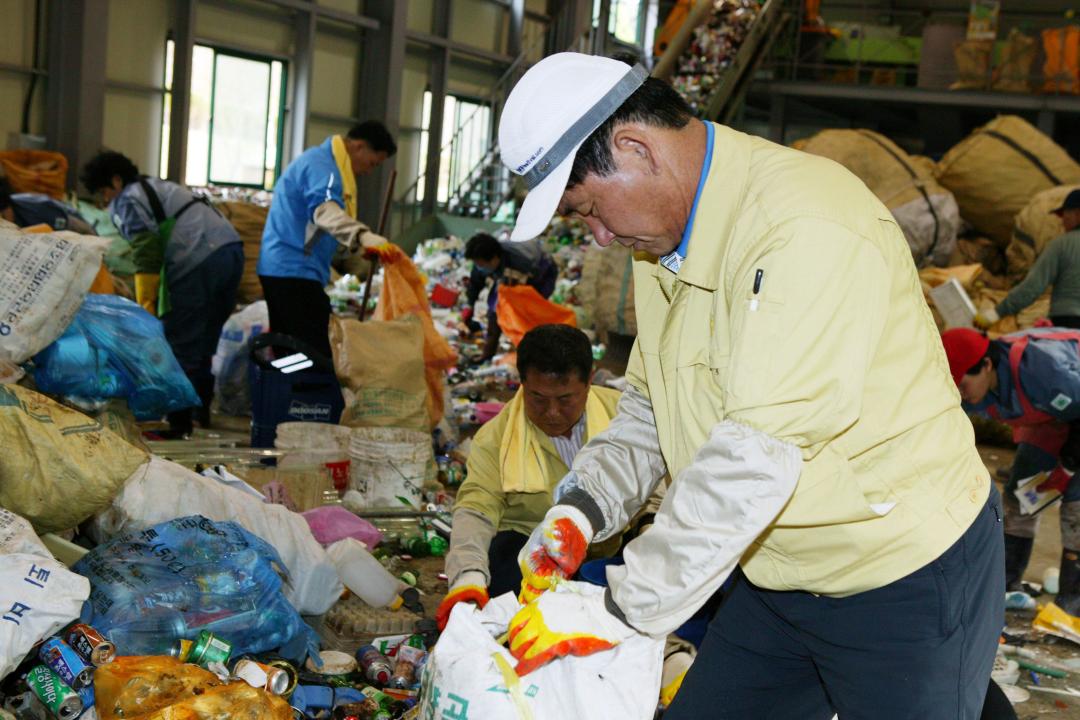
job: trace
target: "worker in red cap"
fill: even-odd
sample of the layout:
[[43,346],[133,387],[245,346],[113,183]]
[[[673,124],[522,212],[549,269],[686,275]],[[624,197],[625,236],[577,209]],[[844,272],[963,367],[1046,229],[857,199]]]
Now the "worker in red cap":
[[1017,450],[1004,496],[1006,580],[1006,592],[1022,591],[1021,579],[1030,558],[1040,510],[1048,506],[1055,497],[1062,496],[1061,517],[1062,554],[1060,569],[1060,592],[1055,602],[1069,613],[1080,616],[1080,480],[1073,477],[1080,464],[1080,331],[1061,328],[1037,328],[989,340],[984,334],[969,328],[957,328],[946,331],[942,337],[951,372],[958,387],[965,412],[1003,421],[1012,427]]

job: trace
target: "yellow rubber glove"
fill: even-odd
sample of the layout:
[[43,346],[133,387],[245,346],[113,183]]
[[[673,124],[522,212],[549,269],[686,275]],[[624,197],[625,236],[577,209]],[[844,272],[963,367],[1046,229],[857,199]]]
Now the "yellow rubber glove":
[[[481,610],[488,602],[489,596],[486,586],[482,584],[484,577],[482,573],[474,571],[462,573],[462,579],[451,589],[437,608],[436,615],[437,626],[440,631],[444,630],[449,619],[450,614],[454,606],[461,602],[468,602],[476,604]],[[474,580],[478,577],[478,582]]]
[[567,579],[574,575],[584,560],[593,535],[591,525],[583,513],[575,507],[567,505],[554,505],[546,514],[544,519],[532,532],[528,540],[519,553],[518,561],[522,576],[522,584],[518,602],[526,605],[552,586],[552,578]]
[[973,323],[978,329],[985,330],[999,321],[1000,317],[994,308],[978,311],[973,320]]
[[638,633],[606,610],[603,593],[583,595],[571,590],[554,592],[546,592],[517,613],[511,620],[509,632],[510,652],[519,661],[515,669],[518,675],[525,675],[558,657],[570,655],[583,656],[609,649],[633,637]]
[[689,652],[679,651],[666,658],[664,662],[661,681],[660,707],[665,708],[670,706],[680,688],[693,661],[693,657]]
[[160,276],[158,273],[136,273],[134,277],[135,281],[135,293],[137,303],[152,315],[157,316],[159,294]]

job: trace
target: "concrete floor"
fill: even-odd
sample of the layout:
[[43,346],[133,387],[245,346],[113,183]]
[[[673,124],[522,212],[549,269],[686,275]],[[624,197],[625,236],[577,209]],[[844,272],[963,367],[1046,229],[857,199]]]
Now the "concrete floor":
[[[1034,633],[1030,626],[1036,612],[1006,611],[1006,632],[1011,635],[1023,635],[1028,642],[1025,646],[1038,652],[1042,664],[1060,664],[1072,658],[1080,659],[1080,646],[1067,641]],[[1041,584],[1044,571],[1049,567],[1059,567],[1061,546],[1058,505],[1045,510],[1039,524],[1032,556],[1024,577],[1025,581]],[[1020,720],[1049,717],[1065,720],[1080,720],[1080,698],[1030,691],[1031,700],[1014,705]],[[1003,483],[995,476],[998,469],[1011,467],[1014,453],[1013,449],[985,446],[979,446],[980,454],[998,485],[998,489],[1003,491]],[[1041,687],[1052,688],[1072,687],[1080,690],[1080,670],[1061,680],[1039,676]],[[1018,686],[1025,688],[1033,684],[1030,675],[1022,670]],[[1044,604],[1051,596],[1040,596],[1037,601]]]

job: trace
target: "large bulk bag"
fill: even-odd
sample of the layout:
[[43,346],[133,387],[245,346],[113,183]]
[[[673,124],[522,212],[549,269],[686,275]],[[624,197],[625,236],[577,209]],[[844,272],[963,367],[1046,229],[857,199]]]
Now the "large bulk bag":
[[633,251],[617,243],[606,248],[591,247],[586,251],[580,281],[573,291],[578,303],[586,309],[586,315],[592,319],[592,325],[601,339],[606,340],[610,332],[633,336],[637,334],[634,300],[634,282],[632,269]]
[[938,184],[927,164],[910,156],[886,137],[865,129],[853,130],[825,130],[812,137],[801,146],[803,151],[829,158],[843,165],[863,181],[892,213],[903,231],[917,265],[945,265],[955,245],[960,221],[957,205],[950,192]]
[[0,505],[30,521],[38,533],[62,531],[75,527],[89,517],[107,508],[131,474],[146,461],[146,453],[125,441],[96,420],[57,403],[45,396],[17,385],[0,386],[0,465]]
[[1050,138],[1022,118],[1006,114],[979,128],[945,154],[937,167],[937,180],[954,194],[963,218],[1004,248],[1010,243],[1015,217],[1038,192],[1060,185],[1080,182],[1080,166]]
[[1016,284],[1023,279],[1049,242],[1065,232],[1061,218],[1051,212],[1062,205],[1066,196],[1074,190],[1080,189],[1080,185],[1066,185],[1049,189],[1035,195],[1024,209],[1017,214],[1011,240],[1006,249],[1007,273],[1011,284]]
[[249,203],[230,201],[215,205],[224,217],[229,220],[243,242],[244,260],[244,268],[238,291],[238,303],[251,303],[263,298],[263,293],[257,272],[257,266],[261,245],[261,240],[268,214],[269,208]]
[[1061,28],[1046,29],[1041,32],[1045,59],[1043,71],[1045,79],[1043,91],[1050,94],[1065,93],[1075,94],[1080,93],[1080,25],[1071,25]]

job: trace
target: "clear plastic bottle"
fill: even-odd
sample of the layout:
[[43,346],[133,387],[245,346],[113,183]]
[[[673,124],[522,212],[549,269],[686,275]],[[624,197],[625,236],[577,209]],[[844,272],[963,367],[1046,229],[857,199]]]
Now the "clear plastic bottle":
[[179,641],[187,635],[187,626],[180,612],[164,606],[141,607],[123,624],[117,624],[105,631],[105,635],[115,646],[119,655],[166,655],[177,656],[179,652]]
[[399,608],[403,601],[399,594],[400,583],[366,548],[364,544],[352,538],[346,538],[335,543],[327,548],[327,553],[337,570],[342,581],[349,590],[373,607],[389,607],[393,609]]

